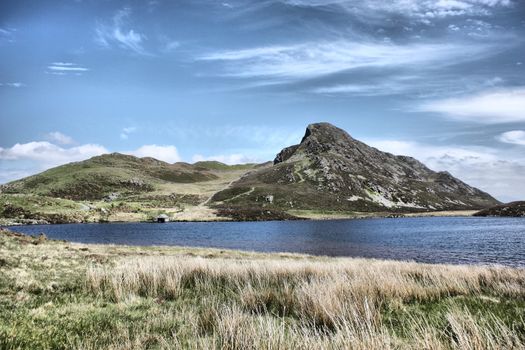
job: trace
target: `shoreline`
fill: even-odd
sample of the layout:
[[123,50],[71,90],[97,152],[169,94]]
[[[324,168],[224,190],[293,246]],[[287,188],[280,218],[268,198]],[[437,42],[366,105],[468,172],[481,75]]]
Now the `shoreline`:
[[[313,221],[336,220],[370,219],[391,218],[391,219],[400,218],[435,217],[471,217],[478,210],[466,210],[444,211],[424,212],[402,213],[376,212],[369,213],[365,212],[339,213],[341,212],[323,212],[300,210],[285,212],[296,217],[291,220],[306,220]],[[11,227],[23,225],[40,225],[63,224],[114,223],[156,223],[155,221],[135,220],[112,220],[112,219],[101,221],[68,221],[53,223],[47,222],[46,220],[7,218],[0,218],[0,226],[5,227]],[[236,220],[229,217],[215,216],[216,217],[208,216],[200,217],[196,216],[186,215],[184,219],[170,219],[169,222],[252,222],[275,221],[289,221],[292,219],[276,219],[262,220],[258,219],[248,220]]]

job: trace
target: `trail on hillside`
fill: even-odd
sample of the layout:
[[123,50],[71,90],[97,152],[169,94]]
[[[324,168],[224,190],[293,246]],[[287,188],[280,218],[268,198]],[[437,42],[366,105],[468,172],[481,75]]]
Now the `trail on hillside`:
[[229,188],[233,183],[241,178],[242,178],[242,176],[239,178],[233,179],[233,180],[229,182],[226,186],[213,193],[203,202],[198,205],[201,207],[206,206],[212,199],[214,195],[220,192]]
[[240,197],[243,196],[250,194],[255,190],[255,187],[251,187],[251,189],[247,191],[234,196],[230,198],[224,200],[224,202],[228,202]]

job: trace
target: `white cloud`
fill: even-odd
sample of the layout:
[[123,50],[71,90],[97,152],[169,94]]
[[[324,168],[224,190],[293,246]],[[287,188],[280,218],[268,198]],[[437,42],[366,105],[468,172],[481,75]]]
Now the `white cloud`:
[[95,29],[96,34],[95,41],[100,45],[106,47],[111,47],[114,43],[121,48],[129,50],[142,55],[148,55],[149,53],[143,48],[143,42],[147,39],[145,35],[140,33],[133,29],[124,29],[132,12],[130,8],[125,8],[120,10],[114,15],[111,26],[99,23]]
[[[108,149],[100,145],[94,144],[86,144],[73,147],[62,147],[47,141],[34,141],[26,143],[18,143],[9,148],[0,148],[0,183],[17,179],[46,170],[50,168],[73,162],[85,160],[95,156],[109,153]],[[151,157],[171,163],[177,162],[181,160],[176,147],[171,145],[144,145],[135,150],[121,152],[139,157]],[[54,132],[47,135],[55,138],[55,142],[73,142],[71,138],[58,132]]]
[[46,135],[49,140],[60,144],[65,145],[73,144],[74,142],[73,138],[62,133],[57,131],[53,131],[55,132],[51,132]]
[[523,175],[525,171],[525,157],[514,154],[510,154],[506,151],[487,147],[458,146],[438,146],[400,140],[384,140],[370,139],[365,142],[381,150],[398,155],[406,155],[411,156],[421,161],[431,169],[437,171],[447,171],[468,184],[485,191],[502,201],[521,200],[525,199],[525,187],[523,187]]
[[170,163],[173,163],[181,161],[181,157],[179,155],[176,147],[172,145],[157,145],[154,144],[150,145],[145,145],[141,147],[136,150],[132,151],[122,152],[124,153],[132,155],[139,157],[150,157]]
[[525,87],[505,89],[479,93],[475,95],[431,101],[426,102],[417,107],[417,111],[433,112],[440,113],[452,119],[480,123],[491,124],[511,122],[521,122],[525,121]]
[[510,131],[502,133],[498,138],[501,142],[512,144],[523,145],[525,145],[525,131],[521,130],[512,130],[514,131]]
[[83,160],[101,154],[108,153],[107,149],[102,146],[95,144],[87,144],[74,147],[66,148],[61,147],[46,141],[35,141],[22,144],[18,143],[9,148],[0,148],[0,160],[11,161],[36,161],[41,165],[40,168],[46,168],[71,162]]
[[47,68],[53,71],[67,71],[80,72],[84,72],[89,70],[88,68],[82,67],[74,67],[56,66],[48,66]]
[[252,163],[257,163],[261,161],[254,157],[243,154],[237,153],[239,154],[233,154],[206,156],[201,155],[197,154],[192,157],[192,162],[205,161],[219,161],[219,162],[231,165],[239,164]]
[[78,75],[83,75],[81,74],[90,70],[85,67],[79,65],[75,63],[67,62],[54,62],[48,66],[46,73],[50,74],[59,75],[67,75],[71,74]]
[[405,67],[410,68],[417,66],[439,65],[444,66],[470,60],[476,59],[493,53],[494,46],[487,44],[428,43],[424,44],[419,43],[402,45],[382,42],[354,42],[339,40],[338,41],[316,42],[285,46],[268,46],[237,50],[215,52],[198,57],[199,60],[221,62],[227,65],[225,75],[235,77],[259,77],[289,79],[309,78],[353,69],[379,67]]

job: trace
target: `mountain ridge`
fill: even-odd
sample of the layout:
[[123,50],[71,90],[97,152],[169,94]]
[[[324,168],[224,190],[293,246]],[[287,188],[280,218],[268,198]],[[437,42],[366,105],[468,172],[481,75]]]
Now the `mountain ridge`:
[[[218,193],[215,202],[226,202],[231,205],[261,205],[292,209],[321,209],[366,211],[421,210],[458,210],[482,208],[500,203],[488,194],[464,183],[447,172],[435,172],[414,158],[406,156],[397,156],[369,146],[351,137],[347,132],[328,123],[315,123],[308,126],[299,144],[286,147],[275,156],[273,167],[251,172],[235,183],[227,191],[234,193],[235,199],[227,193]],[[239,196],[241,189],[253,189],[249,196]],[[272,198],[271,203],[264,198]]]

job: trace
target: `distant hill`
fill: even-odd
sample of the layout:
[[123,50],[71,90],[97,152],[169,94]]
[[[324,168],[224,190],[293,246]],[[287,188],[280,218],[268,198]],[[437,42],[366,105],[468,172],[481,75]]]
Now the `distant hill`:
[[318,210],[370,211],[415,211],[481,209],[500,203],[488,194],[466,184],[446,172],[434,172],[414,158],[394,155],[380,151],[352,138],[348,133],[328,123],[309,124],[301,143],[283,149],[276,157],[273,165],[252,170],[228,188],[215,194],[212,199],[212,203],[217,206],[250,207],[259,206],[284,210],[295,209]]
[[474,214],[474,216],[485,216],[508,217],[525,217],[525,201],[517,201],[510,203],[499,205],[482,210]]
[[257,164],[247,163],[249,164],[244,164],[228,165],[218,161],[200,161],[193,164],[194,168],[198,169],[199,168],[210,170],[221,170],[230,171],[236,169],[248,169],[253,167]]
[[[32,194],[77,200],[98,200],[115,193],[121,196],[154,191],[159,185],[173,183],[194,183],[213,180],[218,178],[210,169],[185,163],[179,163],[171,164],[148,157],[142,158],[116,153],[98,156],[85,161],[72,163],[54,168],[33,176],[11,182],[0,187],[3,193],[17,193]],[[217,163],[215,167],[220,167],[221,163]]]

